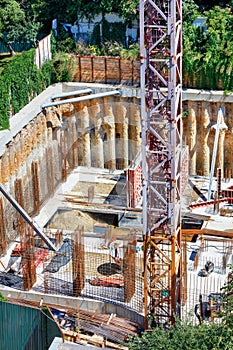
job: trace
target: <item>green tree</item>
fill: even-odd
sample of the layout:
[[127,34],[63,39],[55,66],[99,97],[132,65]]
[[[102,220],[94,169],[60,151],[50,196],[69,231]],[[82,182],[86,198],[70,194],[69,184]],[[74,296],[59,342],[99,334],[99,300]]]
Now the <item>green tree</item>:
[[50,33],[52,21],[55,17],[59,22],[72,23],[70,24],[76,23],[85,16],[91,20],[96,15],[102,14],[103,20],[107,13],[115,12],[124,17],[127,22],[130,22],[132,18],[136,18],[138,14],[137,8],[139,4],[139,0],[122,0],[118,1],[108,0],[59,0],[59,7],[57,0],[47,0],[49,1],[41,0],[17,0],[30,18],[34,16],[37,20],[43,24],[42,31],[46,33]]
[[232,0],[211,0],[213,1],[205,0],[195,0],[196,3],[199,7],[200,11],[202,11],[202,12],[210,9],[216,6],[220,6],[224,8],[224,7],[229,6],[232,4]]
[[[194,1],[190,0],[184,1],[183,22],[183,58],[184,76],[185,78],[189,77],[189,86],[194,86],[198,88],[218,89],[221,88],[226,91],[233,90],[233,76],[232,72],[233,60],[232,56],[233,44],[233,15],[231,9],[228,7],[222,8],[217,6],[201,14],[198,9]],[[193,20],[198,17],[205,17],[206,31],[201,27],[193,27]],[[194,84],[194,78],[196,79]]]
[[14,31],[14,27],[21,23],[20,22],[24,20],[24,13],[21,9],[18,3],[14,0],[4,0],[1,2],[0,13],[0,40],[7,48],[11,54],[12,56],[14,53],[14,51],[6,36],[8,34]]
[[12,47],[12,42],[31,42],[35,44],[39,28],[39,23],[37,23],[31,19],[27,18],[24,11],[16,0],[2,0],[0,10],[0,40],[6,47],[9,51],[11,55],[14,55],[15,53]]
[[221,8],[218,6],[205,13],[207,20],[207,31],[205,49],[205,53],[203,56],[203,66],[205,73],[209,75],[210,71],[215,75],[217,79],[222,80],[223,89],[228,90],[233,84],[233,78],[232,74],[233,60],[232,54],[233,50],[233,15],[229,8]]

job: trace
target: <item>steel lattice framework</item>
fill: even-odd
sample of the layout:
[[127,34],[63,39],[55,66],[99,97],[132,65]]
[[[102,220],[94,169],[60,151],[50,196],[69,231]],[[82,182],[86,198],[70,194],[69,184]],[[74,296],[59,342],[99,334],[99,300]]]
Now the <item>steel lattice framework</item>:
[[181,185],[181,159],[182,137],[182,10],[181,0],[160,1],[140,0],[140,40],[141,62],[141,104],[142,126],[142,157],[143,179],[143,211],[144,233],[144,298],[146,320],[152,319],[157,324],[174,321],[174,316],[180,314],[181,287],[182,283],[181,258],[181,195],[180,191]]

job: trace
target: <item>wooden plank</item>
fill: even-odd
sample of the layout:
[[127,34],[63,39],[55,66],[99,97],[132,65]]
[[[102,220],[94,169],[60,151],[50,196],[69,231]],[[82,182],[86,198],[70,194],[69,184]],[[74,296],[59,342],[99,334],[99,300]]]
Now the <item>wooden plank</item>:
[[231,232],[217,230],[211,229],[202,229],[198,230],[192,229],[182,229],[182,235],[184,236],[188,236],[196,234],[201,235],[206,235],[220,237],[229,238],[233,238],[233,233]]

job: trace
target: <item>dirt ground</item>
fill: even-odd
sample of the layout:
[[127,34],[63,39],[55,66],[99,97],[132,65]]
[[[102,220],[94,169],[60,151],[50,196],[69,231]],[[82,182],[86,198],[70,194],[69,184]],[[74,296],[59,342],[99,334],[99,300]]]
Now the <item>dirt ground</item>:
[[94,188],[94,194],[107,195],[111,192],[116,184],[115,183],[110,183],[92,182],[79,182],[72,188],[72,192],[76,192],[83,195],[84,197],[88,196],[88,190],[92,185]]
[[87,232],[92,232],[94,226],[95,220],[87,213],[82,212],[78,210],[69,210],[71,211],[66,211],[60,212],[56,214],[51,222],[47,227],[49,228],[65,230],[74,231],[80,227],[84,227],[84,231]]

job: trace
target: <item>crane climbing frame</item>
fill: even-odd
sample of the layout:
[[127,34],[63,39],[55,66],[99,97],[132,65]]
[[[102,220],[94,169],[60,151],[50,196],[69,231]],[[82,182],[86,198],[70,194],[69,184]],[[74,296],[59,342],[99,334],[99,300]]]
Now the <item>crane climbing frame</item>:
[[141,106],[142,128],[142,171],[143,183],[142,194],[143,198],[144,280],[145,327],[149,328],[149,320],[153,320],[153,324],[161,324],[174,322],[175,317],[180,315],[180,311],[182,287],[182,277],[181,226],[181,163],[182,141],[182,0],[158,1],[140,0],[140,44],[141,66]]

